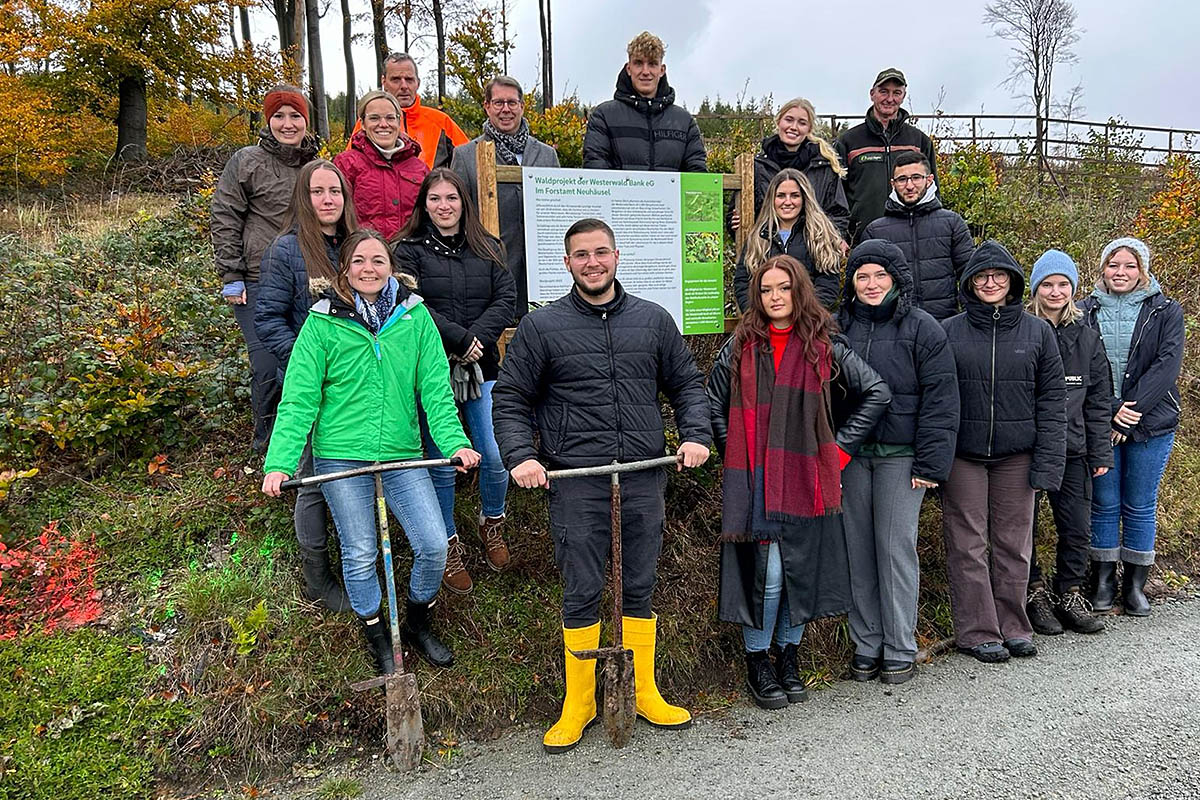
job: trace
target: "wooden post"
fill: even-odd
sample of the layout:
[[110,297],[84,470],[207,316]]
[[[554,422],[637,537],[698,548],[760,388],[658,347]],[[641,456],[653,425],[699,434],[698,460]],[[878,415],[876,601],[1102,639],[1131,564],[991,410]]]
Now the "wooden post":
[[495,146],[493,142],[482,138],[477,144],[476,159],[478,204],[482,226],[493,236],[500,237],[498,197],[496,174]]
[[740,181],[741,186],[738,198],[738,210],[740,217],[740,224],[735,235],[736,258],[740,256],[749,232],[753,229],[755,220],[754,197],[754,153],[747,152],[736,156],[734,170]]
[[971,131],[972,145],[973,147],[977,146],[977,118],[972,114],[971,121]]
[[1169,161],[1173,156],[1173,131],[1168,131],[1168,148],[1167,157]]

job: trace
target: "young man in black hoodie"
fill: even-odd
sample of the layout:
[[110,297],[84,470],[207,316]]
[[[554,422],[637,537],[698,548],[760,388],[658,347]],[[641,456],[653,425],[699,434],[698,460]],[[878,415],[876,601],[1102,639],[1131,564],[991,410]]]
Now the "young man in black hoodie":
[[589,117],[583,151],[583,167],[590,169],[613,169],[686,172],[706,172],[706,154],[699,128],[690,113],[674,104],[676,92],[668,85],[663,57],[665,50],[662,40],[648,32],[641,32],[627,47],[628,61],[618,74],[614,99],[596,106]]

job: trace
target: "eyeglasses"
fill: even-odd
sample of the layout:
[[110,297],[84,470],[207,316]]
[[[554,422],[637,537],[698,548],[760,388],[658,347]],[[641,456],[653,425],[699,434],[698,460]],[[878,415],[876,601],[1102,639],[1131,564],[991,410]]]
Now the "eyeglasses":
[[397,123],[399,120],[399,116],[392,114],[387,115],[371,114],[365,117],[365,122],[373,124],[377,124],[382,121],[393,124]]
[[487,101],[490,105],[502,108],[517,108],[523,105],[523,100],[501,100],[500,99]]
[[1010,283],[1010,274],[1005,270],[988,270],[976,274],[971,277],[972,284],[976,287],[981,287],[991,281],[997,285],[1002,285]]
[[612,248],[598,248],[594,251],[580,250],[571,252],[568,257],[573,263],[582,264],[587,263],[594,256],[596,260],[602,262],[607,260],[613,256],[615,252]]
[[925,174],[919,175],[899,176],[892,179],[892,184],[896,186],[902,186],[909,183],[917,183],[926,179],[931,176]]

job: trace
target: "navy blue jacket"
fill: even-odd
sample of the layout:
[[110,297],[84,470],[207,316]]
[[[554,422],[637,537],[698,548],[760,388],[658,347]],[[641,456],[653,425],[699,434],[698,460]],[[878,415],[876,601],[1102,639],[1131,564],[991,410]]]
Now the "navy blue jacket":
[[[259,339],[276,357],[285,369],[297,337],[312,305],[324,294],[324,290],[311,293],[308,275],[300,248],[297,233],[293,230],[279,236],[266,249],[261,262],[259,291],[254,314],[255,329]],[[336,272],[338,262],[340,242],[330,237],[325,236],[326,252]]]

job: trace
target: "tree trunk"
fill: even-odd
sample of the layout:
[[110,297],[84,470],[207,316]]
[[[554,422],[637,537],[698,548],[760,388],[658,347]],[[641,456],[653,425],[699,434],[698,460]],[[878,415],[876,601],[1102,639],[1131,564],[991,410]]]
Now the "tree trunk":
[[[306,0],[292,0],[292,24],[293,60],[284,67],[290,83],[300,87],[303,83],[305,57],[306,7]],[[307,2],[315,3],[319,0],[307,0]]]
[[323,56],[320,34],[320,17],[316,0],[307,0],[306,7],[307,36],[308,40],[310,90],[317,134],[323,141],[328,141],[330,134],[328,108],[324,75]]
[[[248,8],[244,5],[239,7],[242,36],[242,46],[248,54],[253,50],[251,35],[249,12]],[[250,104],[249,122],[252,136],[258,130],[262,123],[261,114],[257,107]],[[243,105],[247,105],[244,97],[240,99]]]
[[341,0],[341,7],[343,22],[343,33],[342,37],[347,79],[344,114],[345,118],[344,134],[347,141],[351,137],[356,117],[355,77],[351,43],[352,37],[352,17],[349,7],[349,0]]
[[550,9],[550,0],[539,0],[539,17],[542,51],[541,55],[542,65],[542,110],[545,111],[553,106],[552,47],[552,35]]
[[144,73],[139,75],[122,77],[119,83],[119,106],[117,120],[118,135],[116,149],[116,159],[123,161],[137,161],[146,158],[147,126],[146,84]]
[[376,62],[377,86],[382,86],[384,70],[384,60],[389,52],[386,36],[385,21],[385,7],[384,0],[371,0],[371,5]]
[[503,74],[508,75],[508,59],[509,45],[507,15],[507,0],[501,0],[499,8],[501,21],[502,69]]
[[432,0],[431,7],[434,22],[436,37],[438,85],[438,106],[442,104],[446,94],[446,41],[445,24],[441,0]]

